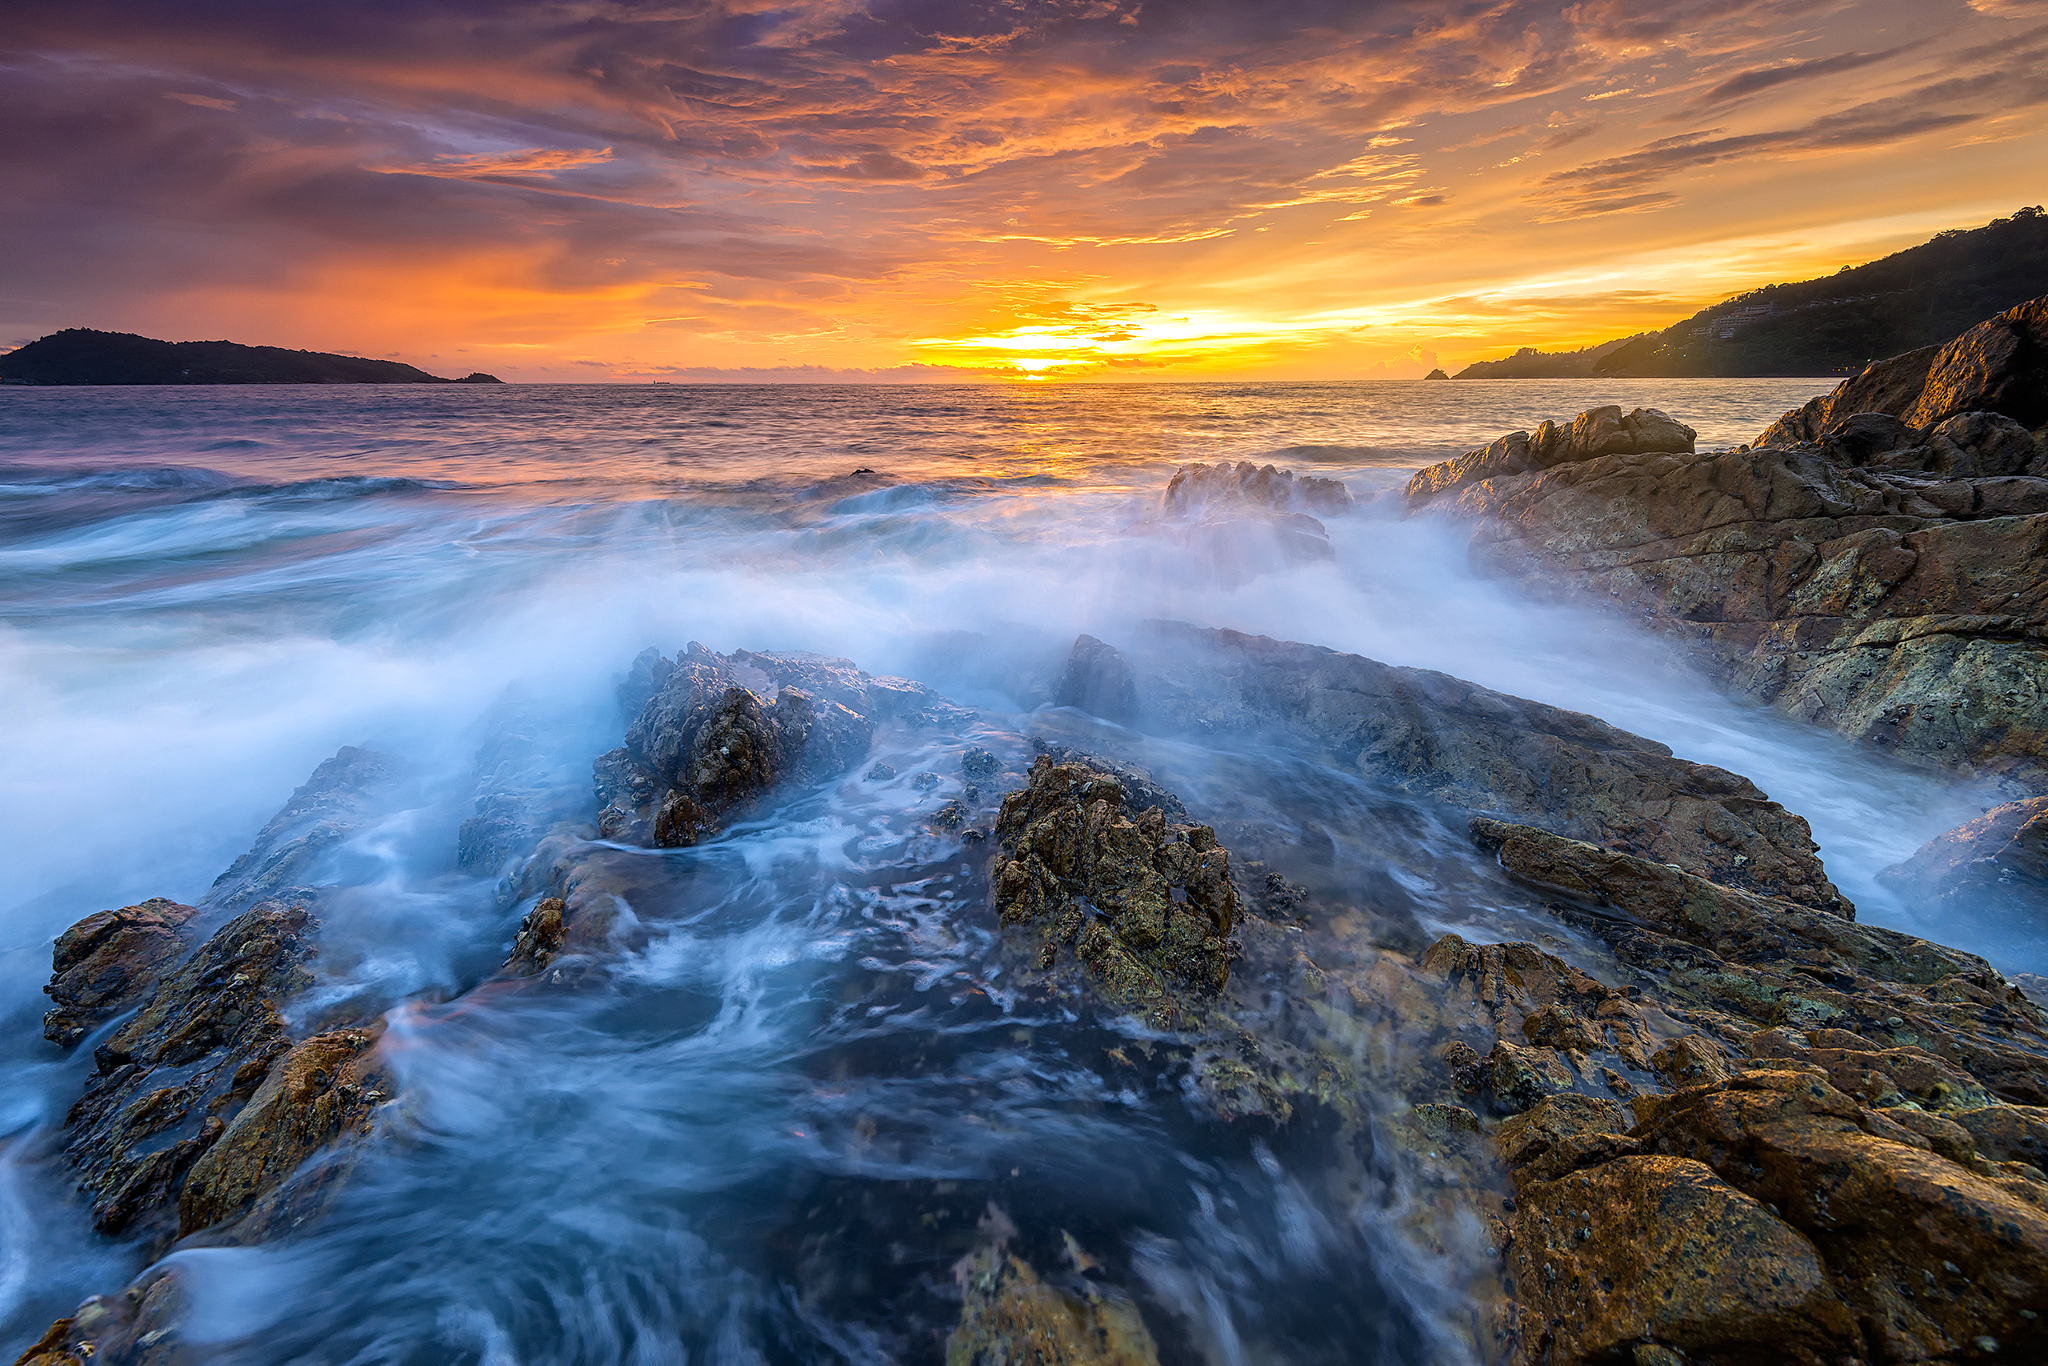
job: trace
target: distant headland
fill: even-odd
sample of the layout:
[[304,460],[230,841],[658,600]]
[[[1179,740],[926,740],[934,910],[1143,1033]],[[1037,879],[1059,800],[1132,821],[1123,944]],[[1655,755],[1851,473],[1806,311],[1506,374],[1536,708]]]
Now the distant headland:
[[220,341],[168,342],[131,334],[72,328],[55,332],[0,357],[0,382],[34,385],[340,384],[501,384],[493,375],[475,372],[453,381],[399,362]]
[[1456,373],[1455,379],[1614,377],[1722,377],[1854,374],[1876,359],[1948,342],[1982,319],[2048,293],[2048,214],[2036,205],[1976,229],[1946,231],[1919,246],[1815,280],[1766,286],[1710,307],[1670,327],[1573,351],[1543,351],[1528,346],[1503,359],[1476,363]]

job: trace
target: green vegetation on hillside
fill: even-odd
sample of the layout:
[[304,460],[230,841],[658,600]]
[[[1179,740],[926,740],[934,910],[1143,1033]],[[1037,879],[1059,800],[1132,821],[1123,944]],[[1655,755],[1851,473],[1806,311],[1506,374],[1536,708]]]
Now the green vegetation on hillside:
[[1455,378],[1545,378],[1589,375],[1711,377],[1853,373],[1877,359],[1948,340],[1989,316],[2048,293],[2048,214],[2036,205],[1976,229],[1944,231],[1920,246],[1816,280],[1768,286],[1733,297],[1664,330],[1577,351],[1546,353],[1527,348],[1503,360],[1477,363],[1459,372]]

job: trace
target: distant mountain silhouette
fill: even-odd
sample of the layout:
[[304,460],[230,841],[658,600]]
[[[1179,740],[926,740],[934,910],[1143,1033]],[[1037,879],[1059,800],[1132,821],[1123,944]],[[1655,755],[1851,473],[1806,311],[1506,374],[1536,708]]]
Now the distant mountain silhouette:
[[453,381],[398,362],[220,341],[167,342],[129,334],[74,328],[53,333],[0,357],[0,380],[36,385],[500,383],[494,376],[477,372]]
[[1917,247],[1816,280],[1763,287],[1710,307],[1669,328],[1576,351],[1544,352],[1526,346],[1511,357],[1466,366],[1455,378],[1551,378],[1584,376],[1713,377],[1855,373],[1876,359],[1948,341],[1984,319],[2048,292],[2048,215],[2037,205],[1975,229],[1945,231]]

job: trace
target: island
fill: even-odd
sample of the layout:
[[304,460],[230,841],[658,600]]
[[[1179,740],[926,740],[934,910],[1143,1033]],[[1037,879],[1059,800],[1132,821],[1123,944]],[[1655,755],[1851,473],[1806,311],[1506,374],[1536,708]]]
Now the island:
[[400,362],[223,341],[170,342],[124,333],[69,327],[0,356],[0,381],[21,385],[359,384],[497,384],[499,378],[479,371],[451,380]]

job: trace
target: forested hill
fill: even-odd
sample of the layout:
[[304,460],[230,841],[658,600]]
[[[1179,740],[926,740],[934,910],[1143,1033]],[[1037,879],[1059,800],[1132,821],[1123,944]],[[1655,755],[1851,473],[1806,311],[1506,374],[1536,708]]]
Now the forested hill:
[[1871,361],[1950,339],[1987,317],[2048,292],[2048,217],[2038,205],[1975,229],[1945,231],[1924,244],[1820,279],[1762,287],[1704,310],[1670,328],[1577,351],[1545,353],[1529,347],[1506,359],[1469,365],[1454,378],[1543,378],[1591,375],[1719,377],[1856,373]]
[[129,334],[74,328],[53,333],[0,357],[0,380],[34,385],[438,383],[498,383],[495,377],[478,372],[455,382],[398,362],[219,341],[167,342]]

